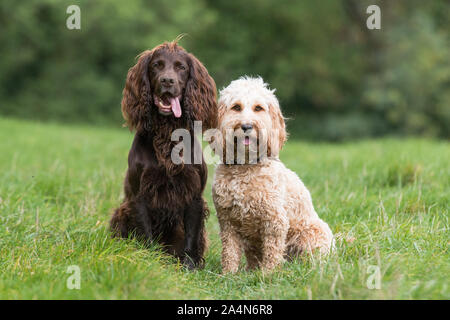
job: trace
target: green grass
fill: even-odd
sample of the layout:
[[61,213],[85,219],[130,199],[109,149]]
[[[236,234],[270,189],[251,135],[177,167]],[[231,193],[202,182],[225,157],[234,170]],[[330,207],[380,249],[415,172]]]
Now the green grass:
[[[136,241],[111,239],[108,232],[108,221],[112,211],[122,200],[122,184],[132,135],[125,129],[118,130],[44,124],[2,119],[0,127],[0,298],[7,299],[320,299],[449,299],[449,277],[450,271],[448,206],[449,202],[450,150],[448,142],[416,139],[401,140],[387,139],[341,144],[315,144],[289,140],[280,157],[287,166],[297,172],[311,192],[316,209],[321,217],[329,224],[337,239],[337,249],[326,261],[306,257],[291,263],[286,263],[277,271],[270,275],[259,272],[244,272],[234,275],[221,275],[219,229],[211,198],[210,182],[205,194],[211,209],[208,225],[210,244],[204,271],[189,272],[157,250],[146,250]],[[81,271],[81,290],[69,290],[66,285],[69,265],[78,265]],[[379,266],[381,271],[381,290],[367,288],[368,266]]]

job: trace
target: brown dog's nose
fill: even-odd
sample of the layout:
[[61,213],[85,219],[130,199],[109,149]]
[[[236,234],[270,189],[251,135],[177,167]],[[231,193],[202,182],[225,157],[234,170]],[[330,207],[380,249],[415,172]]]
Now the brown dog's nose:
[[241,128],[244,132],[252,130],[253,127],[252,124],[243,124],[242,123]]
[[168,77],[162,77],[161,80],[160,79],[162,85],[167,86],[172,86],[175,82],[176,81],[172,78]]

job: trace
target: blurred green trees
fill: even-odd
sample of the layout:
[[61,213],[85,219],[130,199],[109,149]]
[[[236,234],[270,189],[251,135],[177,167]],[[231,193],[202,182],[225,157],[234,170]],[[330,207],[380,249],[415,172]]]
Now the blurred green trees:
[[[425,1],[330,0],[314,1],[233,0],[197,1],[180,0],[76,1],[38,0],[23,1],[3,0],[0,4],[0,114],[36,119],[97,123],[118,125],[122,123],[120,109],[121,93],[128,68],[134,64],[137,54],[166,40],[172,40],[180,33],[187,33],[181,44],[203,61],[220,88],[242,75],[260,75],[275,88],[285,114],[291,119],[287,125],[294,136],[335,140],[386,134],[415,134],[449,138],[450,119],[450,4],[444,0]],[[366,29],[366,7],[371,4],[379,4],[382,15],[382,30]],[[75,3],[81,7],[81,30],[67,30],[66,25],[66,7]]]

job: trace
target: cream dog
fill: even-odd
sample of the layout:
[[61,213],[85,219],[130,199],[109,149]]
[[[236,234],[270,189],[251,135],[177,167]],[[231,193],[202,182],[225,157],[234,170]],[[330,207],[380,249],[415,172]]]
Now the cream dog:
[[333,235],[326,222],[320,219],[314,209],[310,193],[296,174],[285,167],[278,157],[279,150],[286,140],[285,122],[273,90],[260,78],[244,77],[234,81],[220,92],[219,105],[219,130],[223,138],[223,162],[217,166],[212,188],[214,201],[220,225],[220,234],[223,247],[222,256],[223,273],[237,272],[243,250],[246,256],[248,269],[261,268],[269,271],[283,262],[284,258],[291,258],[303,252],[311,253],[317,249],[322,254],[328,253],[333,243]]

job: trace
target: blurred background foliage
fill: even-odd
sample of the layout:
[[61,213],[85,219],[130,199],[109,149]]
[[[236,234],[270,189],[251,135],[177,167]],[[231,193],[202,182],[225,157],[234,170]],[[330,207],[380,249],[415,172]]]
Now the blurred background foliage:
[[[260,75],[275,88],[285,114],[289,118],[288,127],[293,137],[336,141],[356,138],[385,135],[420,135],[432,137],[449,138],[450,118],[450,3],[446,0],[423,1],[330,0],[313,1],[273,0],[222,0],[208,1],[168,0],[86,1],[31,0],[27,1],[1,0],[0,5],[0,115],[33,119],[118,126],[122,124],[120,108],[121,93],[128,68],[132,66],[138,53],[183,33],[189,34],[180,43],[195,54],[206,66],[220,88],[242,75]],[[381,30],[368,30],[366,26],[366,9],[372,3],[381,7]],[[66,29],[67,7],[75,3],[81,7],[81,30]]]

